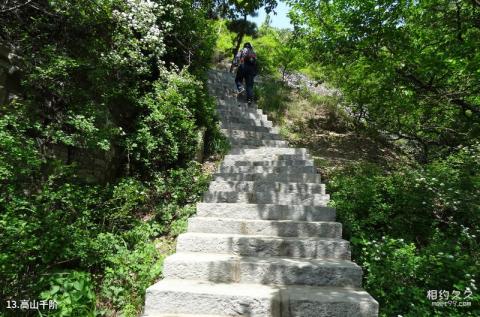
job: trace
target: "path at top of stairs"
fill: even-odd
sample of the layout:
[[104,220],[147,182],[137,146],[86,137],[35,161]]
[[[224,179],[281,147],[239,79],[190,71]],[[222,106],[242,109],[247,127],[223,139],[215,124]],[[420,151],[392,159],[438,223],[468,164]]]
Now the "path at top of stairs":
[[197,205],[197,215],[189,219],[188,231],[178,237],[177,252],[165,260],[162,280],[147,289],[144,316],[182,317],[224,317],[228,316],[271,317],[373,317],[378,315],[378,304],[368,293],[361,289],[362,269],[350,259],[350,246],[348,241],[342,239],[342,225],[335,221],[335,209],[327,206],[329,196],[313,164],[313,160],[306,149],[291,148],[261,110],[237,100],[233,89],[234,79],[231,73],[219,71],[209,71],[209,90],[217,99],[217,108],[222,131],[229,138],[232,148],[214,174],[214,178],[202,202]]

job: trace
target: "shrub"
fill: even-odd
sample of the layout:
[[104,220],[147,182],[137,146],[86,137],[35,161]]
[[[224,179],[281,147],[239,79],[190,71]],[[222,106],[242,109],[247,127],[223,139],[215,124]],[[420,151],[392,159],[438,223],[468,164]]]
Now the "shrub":
[[89,274],[85,272],[73,271],[69,272],[62,272],[49,277],[50,289],[41,293],[39,297],[47,301],[55,301],[58,309],[48,310],[40,310],[47,316],[53,316],[91,317],[95,316],[95,303],[96,297],[94,292],[92,280]]
[[[476,290],[476,279],[480,272],[478,264],[480,256],[478,239],[480,232],[477,227],[480,219],[477,196],[479,191],[480,147],[476,144],[461,149],[444,160],[438,160],[426,166],[407,166],[395,167],[389,172],[370,164],[357,164],[335,175],[330,183],[333,205],[337,207],[338,217],[345,227],[346,238],[351,239],[353,247],[353,257],[365,270],[365,288],[379,301],[382,316],[445,316],[474,316],[480,313],[477,306],[457,308],[433,307],[426,295],[428,290],[458,290],[463,294],[467,289]],[[479,296],[475,295],[470,299],[473,303]]]

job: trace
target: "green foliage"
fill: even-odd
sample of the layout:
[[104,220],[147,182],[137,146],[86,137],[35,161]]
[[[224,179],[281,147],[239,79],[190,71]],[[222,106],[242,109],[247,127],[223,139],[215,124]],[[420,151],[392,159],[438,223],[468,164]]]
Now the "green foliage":
[[[474,316],[479,313],[478,307],[464,308],[434,308],[426,296],[428,290],[459,290],[462,294],[468,287],[475,293],[476,288],[475,281],[479,274],[480,249],[478,237],[480,233],[477,227],[480,207],[476,198],[480,187],[480,146],[476,146],[462,148],[444,160],[437,160],[426,166],[410,167],[399,167],[386,174],[378,167],[371,165],[356,165],[335,176],[330,183],[334,204],[337,208],[339,220],[345,225],[345,232],[353,245],[353,257],[365,270],[365,287],[380,303],[381,312],[383,316],[401,315],[406,316],[426,315],[431,316]],[[473,306],[479,295],[471,299]]]
[[145,184],[134,178],[123,178],[112,190],[111,198],[107,202],[109,209],[109,213],[105,215],[105,224],[107,224],[109,231],[123,230],[130,228],[134,225],[137,214],[143,210],[150,198],[149,195],[150,193]]
[[173,27],[167,35],[165,39],[166,47],[167,51],[164,59],[174,63],[178,66],[187,65],[191,73],[200,76],[209,68],[217,37],[214,30],[214,25],[211,20],[207,19],[209,3],[205,3],[201,5],[197,2],[195,3],[189,0],[182,0],[184,1],[172,2],[176,8],[169,11],[167,20]]
[[55,301],[58,309],[47,310],[46,316],[66,316],[91,317],[95,316],[95,303],[96,297],[93,288],[92,280],[89,274],[85,272],[72,271],[57,274],[49,277],[50,289],[41,293],[40,298],[47,301]]
[[328,80],[341,90],[357,116],[372,128],[386,132],[409,141],[410,145],[415,147],[420,159],[426,162],[447,153],[460,144],[466,144],[479,136],[480,118],[479,89],[480,85],[478,73],[480,58],[480,31],[477,24],[479,5],[473,1],[447,1],[443,0],[413,1],[333,1],[291,0],[294,10],[291,15],[301,34],[306,50],[310,50],[315,61],[321,63]]
[[[165,0],[105,1],[76,0],[72,1],[32,1],[0,13],[0,44],[12,52],[12,62],[20,75],[21,82],[16,100],[0,108],[0,297],[9,299],[50,297],[57,300],[60,308],[51,316],[138,315],[146,288],[159,277],[166,252],[157,250],[153,240],[161,235],[176,235],[183,230],[186,217],[194,212],[193,206],[206,188],[206,178],[199,165],[192,163],[201,131],[205,132],[206,154],[213,155],[225,150],[225,138],[221,136],[214,113],[214,102],[206,93],[204,70],[209,66],[216,38],[211,22],[205,17],[209,6],[187,0],[175,1]],[[95,177],[85,176],[85,171],[95,171]]]
[[[201,199],[203,193],[207,190],[210,178],[204,174],[198,164],[192,162],[186,168],[180,169],[171,169],[167,175],[163,177],[158,175],[153,185],[158,195],[158,201],[156,209],[156,217],[160,223],[165,225],[164,229],[167,234],[170,229],[174,231],[173,235],[179,234],[183,227],[182,223],[189,217],[195,213],[195,203]],[[171,224],[174,228],[169,228]]]
[[140,102],[143,108],[143,113],[138,120],[136,133],[127,138],[127,146],[129,159],[133,164],[138,163],[136,170],[140,172],[166,169],[175,165],[183,164],[194,158],[198,144],[198,140],[199,126],[207,127],[206,135],[211,139],[220,139],[214,119],[214,103],[203,90],[203,85],[185,71],[178,73],[173,72],[167,75],[164,81],[159,81],[154,84],[154,91],[144,96]]
[[231,57],[233,53],[232,50],[236,35],[228,30],[227,25],[227,20],[221,19],[214,21],[214,28],[217,34],[217,39],[215,47],[218,57],[216,58]]
[[[105,260],[105,268],[102,281],[100,287],[100,295],[104,303],[109,303],[105,309],[108,311],[108,306],[115,307],[123,307],[123,312],[125,316],[137,316],[139,312],[137,308],[142,306],[146,288],[154,281],[158,278],[162,270],[163,260],[166,254],[160,254],[156,249],[154,244],[146,239],[137,243],[133,249],[118,244],[116,252],[108,256]],[[146,226],[140,226],[137,230],[144,230]],[[108,316],[113,312],[111,310]]]
[[[260,74],[279,78],[284,76],[287,72],[295,71],[307,66],[307,61],[311,60],[306,51],[296,42],[294,33],[288,29],[280,30],[272,27],[267,24],[262,24],[257,32],[246,32],[242,39],[243,43],[248,42],[252,43],[258,57],[258,65]],[[215,24],[215,28],[219,36],[216,45],[217,54],[219,59],[226,57],[230,58],[236,43],[238,39],[238,35],[234,34],[239,30],[230,30],[228,26],[228,21],[222,20],[218,20]]]
[[255,94],[258,98],[257,103],[259,107],[268,113],[269,117],[273,120],[277,122],[281,122],[286,113],[289,106],[292,105],[291,91],[288,87],[284,86],[278,81],[269,80],[257,85],[255,88],[256,89]]
[[[42,163],[42,160],[36,151],[34,140],[26,136],[25,133],[29,126],[24,120],[17,120],[26,114],[22,109],[17,109],[15,104],[10,105],[11,112],[0,117],[0,162],[3,162],[0,166],[0,190],[5,191],[11,188],[11,183],[22,180],[29,177],[34,177],[34,173]],[[0,203],[4,202],[2,197],[0,195]],[[2,106],[0,113],[5,112]]]
[[300,47],[295,39],[295,34],[291,31],[287,29],[283,30],[279,30],[272,27],[267,24],[263,24],[260,28],[259,33],[259,37],[253,41],[258,54],[263,57],[262,62],[262,73],[277,74],[279,69],[282,76],[282,81],[285,77],[285,73],[300,69],[306,65],[308,59],[308,53]]
[[[151,239],[161,234],[177,235],[182,232],[185,220],[195,212],[194,205],[208,185],[209,178],[201,172],[200,165],[191,163],[187,168],[172,169],[164,176],[158,174],[152,183],[143,183],[133,178],[124,178],[117,185],[107,188],[71,184],[72,179],[67,172],[49,179],[39,192],[24,197],[19,193],[12,194],[3,208],[0,218],[2,232],[0,264],[2,275],[2,297],[34,297],[57,288],[53,286],[61,282],[56,278],[73,268],[94,273],[99,278],[90,282],[96,288],[100,304],[99,308],[105,315],[112,315],[116,311],[131,311],[131,316],[135,315],[142,303],[145,290],[159,276],[163,259],[167,254],[157,251]],[[83,311],[94,306],[85,305],[83,294],[87,291],[70,291],[80,277],[67,275],[64,293],[58,293],[58,298],[66,307],[59,314],[89,315]],[[149,224],[141,222],[139,218],[144,215],[158,220]],[[36,280],[38,275],[44,275],[44,279]]]
[[274,10],[277,4],[277,0],[256,0],[252,1],[232,0],[215,0],[213,1],[205,1],[207,6],[209,6],[209,10],[213,16],[222,17],[236,18],[240,16],[250,15],[255,13],[258,10],[263,7],[267,14]]
[[210,155],[215,154],[222,156],[227,154],[230,149],[230,143],[223,133],[218,129],[211,129],[206,131],[205,136],[206,141],[204,145],[206,154]]
[[148,169],[155,170],[159,168],[165,168],[179,161],[184,162],[192,158],[196,147],[196,129],[194,117],[187,107],[191,101],[189,99],[189,92],[195,91],[193,87],[186,87],[186,85],[182,85],[182,79],[179,76],[166,84],[156,83],[154,92],[150,95],[146,95],[142,102],[146,110],[146,114],[141,116],[139,120],[137,134],[133,136],[133,140],[129,142],[129,151],[133,153],[133,159],[142,163]]

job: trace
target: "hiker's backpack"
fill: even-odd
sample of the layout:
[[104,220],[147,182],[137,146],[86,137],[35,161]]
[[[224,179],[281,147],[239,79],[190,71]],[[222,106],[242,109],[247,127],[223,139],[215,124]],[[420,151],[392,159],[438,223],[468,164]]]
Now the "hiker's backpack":
[[256,65],[256,61],[257,57],[253,49],[245,48],[243,54],[243,58],[244,62],[249,64],[252,65]]

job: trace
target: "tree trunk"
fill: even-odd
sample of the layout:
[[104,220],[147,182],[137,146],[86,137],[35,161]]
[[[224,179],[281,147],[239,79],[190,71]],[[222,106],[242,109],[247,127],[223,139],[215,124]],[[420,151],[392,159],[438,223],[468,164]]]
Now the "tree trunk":
[[[244,22],[243,28],[241,28],[236,38],[235,39],[235,46],[233,50],[233,56],[232,63],[230,68],[230,72],[232,72],[234,67],[233,62],[235,60],[235,56],[236,56],[240,48],[243,38],[245,34],[245,27],[246,23],[245,24]],[[243,20],[246,22],[247,18],[247,15],[243,15]]]

